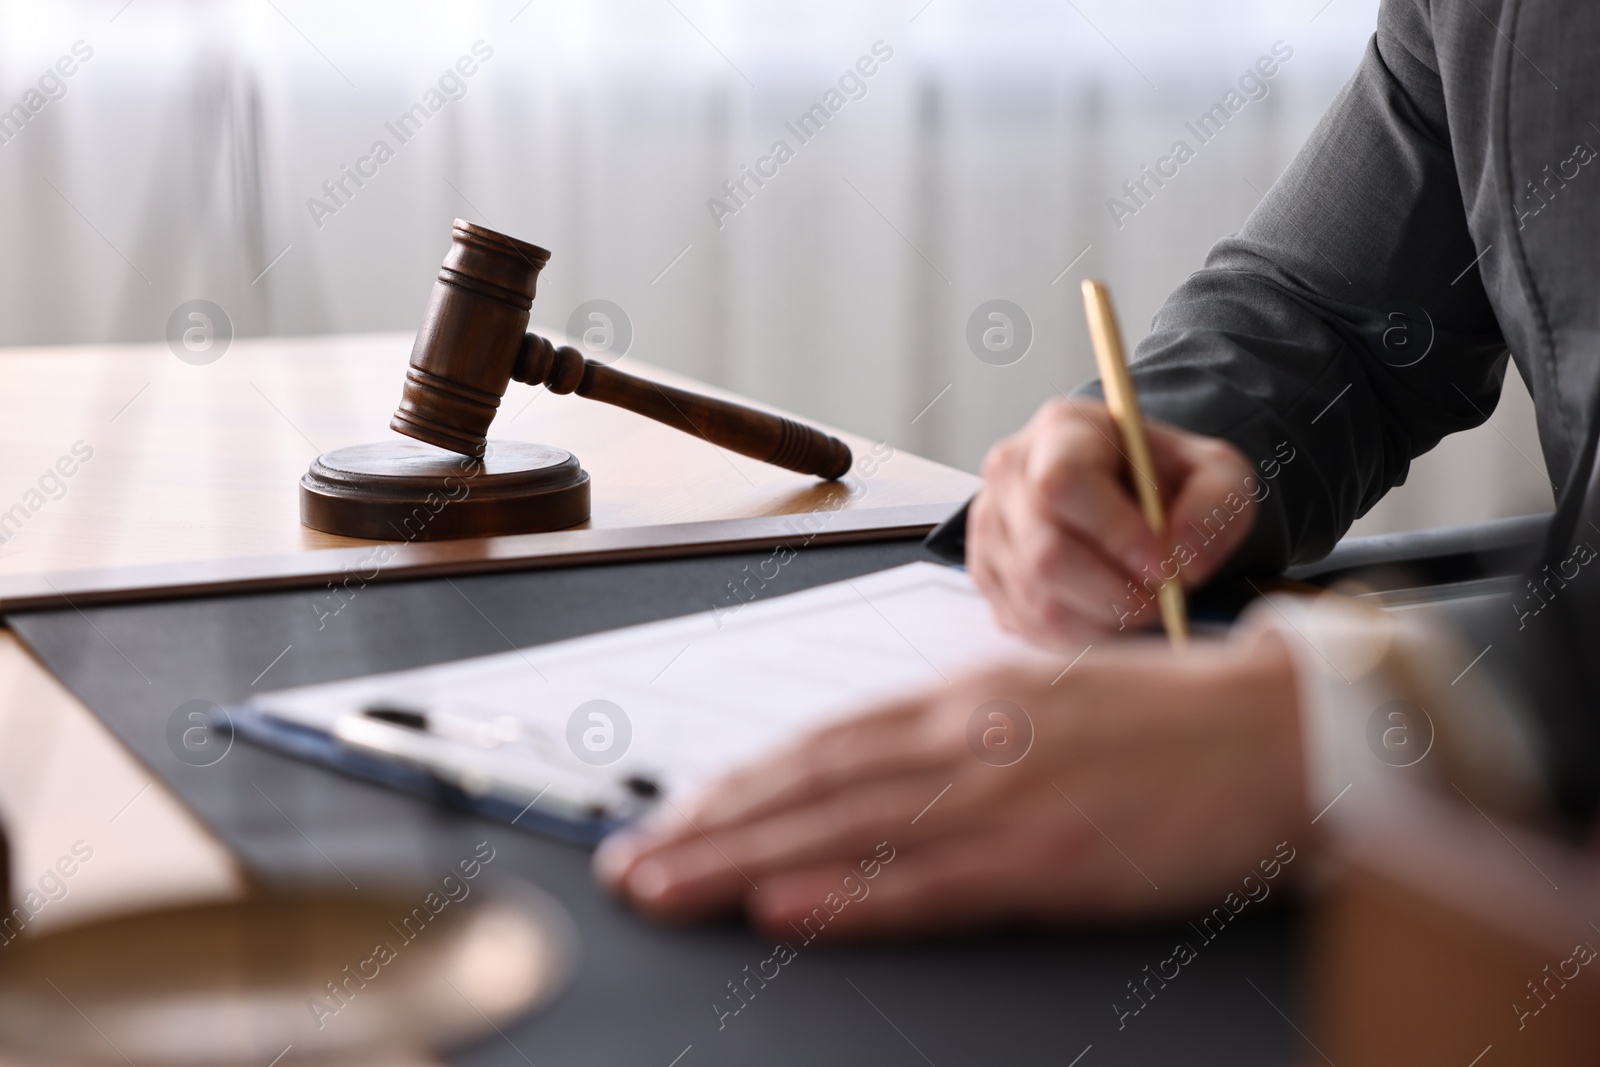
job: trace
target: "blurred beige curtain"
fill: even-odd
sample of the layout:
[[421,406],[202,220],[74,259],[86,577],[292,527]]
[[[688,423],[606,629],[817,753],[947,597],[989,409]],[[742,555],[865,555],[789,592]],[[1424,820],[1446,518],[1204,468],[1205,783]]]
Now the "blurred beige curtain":
[[[1209,244],[1239,225],[1353,69],[1375,19],[1376,2],[1137,2],[732,3],[706,0],[431,4],[157,0],[58,3],[0,0],[0,109],[18,101],[79,40],[94,52],[0,152],[0,345],[160,338],[176,305],[200,297],[222,305],[240,335],[413,329],[457,215],[551,248],[534,320],[557,331],[583,300],[611,299],[633,320],[634,354],[967,468],[1043,401],[1093,373],[1074,281],[1091,273],[1111,281],[1128,334],[1138,337],[1165,294],[1200,263]],[[1414,525],[1464,516],[1449,477],[1471,467],[1496,471],[1486,514],[1540,507],[1530,422],[1508,410],[1506,433],[1451,462],[1379,525]],[[1027,356],[1003,367],[978,359],[965,339],[972,312],[994,298],[1022,307],[1033,335]],[[1243,84],[1248,99],[1204,145],[1189,126]],[[1195,154],[1158,186],[1143,177],[1185,139]],[[1240,82],[1278,41],[1293,53],[1269,78]],[[795,123],[821,104],[828,121],[804,142]],[[781,140],[793,157],[760,165]],[[758,165],[771,173],[759,186],[742,177]],[[394,127],[419,103],[427,119]],[[737,205],[724,185],[744,181]],[[1147,193],[1129,204],[1130,179]]]

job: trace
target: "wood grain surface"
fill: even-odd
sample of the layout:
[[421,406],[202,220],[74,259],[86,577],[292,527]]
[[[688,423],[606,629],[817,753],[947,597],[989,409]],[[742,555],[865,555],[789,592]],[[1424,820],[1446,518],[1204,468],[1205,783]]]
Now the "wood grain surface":
[[[364,543],[303,528],[298,521],[298,480],[317,453],[392,436],[387,424],[399,397],[412,339],[408,334],[378,335],[238,341],[216,362],[198,367],[178,360],[165,345],[91,346],[0,350],[0,542],[0,576],[243,557],[271,557]],[[574,451],[593,479],[593,516],[587,528],[598,530],[910,505],[956,504],[976,489],[976,477],[842,432],[858,459],[842,484],[826,483],[731,453],[621,409],[518,385],[510,389],[492,430],[495,437],[544,442]],[[719,396],[728,395],[626,358],[620,365],[635,374]]]

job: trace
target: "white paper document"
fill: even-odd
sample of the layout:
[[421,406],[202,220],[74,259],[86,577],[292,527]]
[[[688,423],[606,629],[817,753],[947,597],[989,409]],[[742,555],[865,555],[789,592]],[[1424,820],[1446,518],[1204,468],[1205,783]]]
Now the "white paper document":
[[1000,631],[965,572],[929,563],[913,564],[742,606],[423,668],[265,694],[251,702],[260,712],[332,734],[348,745],[426,767],[472,791],[543,800],[559,812],[623,817],[627,798],[672,795],[770,750],[812,727],[909,693],[941,686],[961,673],[997,659],[1027,654],[1028,645]]

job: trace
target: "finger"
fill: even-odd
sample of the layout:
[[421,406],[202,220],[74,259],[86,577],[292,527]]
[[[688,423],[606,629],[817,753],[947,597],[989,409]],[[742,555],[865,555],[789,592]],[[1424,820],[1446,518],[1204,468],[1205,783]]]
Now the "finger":
[[600,870],[602,852],[595,853],[595,873],[604,886],[635,909],[658,920],[682,922],[711,917],[734,910],[746,891],[754,890],[758,883],[706,838],[676,844],[660,854],[637,857],[616,872]]
[[[1086,628],[1101,631],[1120,628],[1117,606],[1126,601],[1137,607],[1128,590],[1129,579],[1088,541],[1046,519],[1038,517],[1015,521],[1013,556],[998,566],[1015,592],[1016,609],[1031,633],[1050,635],[1055,643],[1080,637]],[[1031,502],[1018,501],[1018,509],[1031,509]]]
[[621,894],[648,914],[677,919],[723,908],[745,890],[764,886],[770,878],[795,869],[824,864],[847,868],[891,833],[905,843],[946,835],[947,827],[930,822],[920,827],[913,821],[950,783],[945,777],[925,776],[872,784],[846,794],[754,822],[643,853],[620,880]]
[[1251,469],[1247,460],[1230,445],[1220,441],[1190,441],[1186,450],[1196,457],[1190,475],[1169,510],[1173,539],[1193,549],[1181,570],[1183,585],[1193,588],[1207,581],[1246,539],[1256,519],[1258,509],[1247,488]]
[[967,567],[974,585],[983,597],[993,620],[999,628],[1008,632],[1017,632],[1017,625],[1009,604],[1005,598],[1003,584],[988,560],[981,557],[969,557]]
[[1056,515],[1051,506],[1026,479],[1022,456],[1014,450],[997,449],[985,466],[987,482],[973,521],[982,532],[984,551],[978,554],[985,582],[1001,591],[989,595],[1000,625],[1039,644],[1055,646],[1076,641],[1088,630],[1098,631],[1110,628],[1117,622],[1113,599],[1125,596],[1127,580],[1116,567]]
[[1130,464],[1117,429],[1103,406],[1072,402],[1072,417],[1047,423],[1030,448],[1024,470],[1025,495],[1060,522],[1067,524],[1130,577],[1159,562],[1164,552],[1127,483]]
[[948,759],[919,722],[939,700],[941,693],[927,692],[889,703],[805,735],[767,757],[704,787],[680,802],[684,815],[706,830],[738,824],[818,799],[858,783],[925,769]]
[[616,891],[632,868],[649,855],[804,804],[858,782],[891,777],[944,760],[915,727],[915,720],[924,714],[933,697],[917,696],[882,706],[857,718],[829,726],[798,740],[778,752],[679,799],[665,797],[648,818],[607,838],[596,852],[592,865],[598,881]]
[[973,538],[966,563],[975,584],[983,594],[996,624],[1006,632],[1029,636],[1015,609],[1013,592],[997,564],[1011,556],[1010,541],[999,506],[993,502],[993,490],[984,490],[975,498],[968,527]]
[[1026,844],[992,834],[972,834],[941,840],[930,845],[895,848],[891,862],[878,865],[876,877],[868,881],[859,869],[835,864],[820,864],[770,877],[759,892],[747,893],[743,903],[752,922],[769,935],[789,940],[797,933],[803,938],[851,939],[902,936],[935,929],[942,933],[1005,920],[1026,910],[1028,891],[1022,879],[1015,878],[1018,851],[1027,852]]
[[1146,420],[1144,425],[1150,453],[1163,503],[1170,509],[1170,505],[1195,468],[1199,458],[1191,446],[1197,442],[1205,442],[1213,440],[1155,420]]

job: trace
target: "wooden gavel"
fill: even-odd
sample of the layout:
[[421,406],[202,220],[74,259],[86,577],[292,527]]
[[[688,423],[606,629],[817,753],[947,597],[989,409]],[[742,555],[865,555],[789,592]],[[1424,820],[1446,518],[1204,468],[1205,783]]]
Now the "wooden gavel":
[[786,418],[636,377],[589,359],[572,347],[559,346],[526,331],[539,272],[551,256],[546,250],[459,219],[454,223],[452,244],[438,275],[411,355],[401,402],[389,425],[398,432],[465,456],[483,457],[489,428],[510,380],[548,387],[552,393],[569,393],[621,407],[755,459],[827,479],[841,478],[852,466],[852,453],[842,441]]

